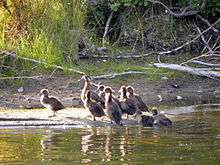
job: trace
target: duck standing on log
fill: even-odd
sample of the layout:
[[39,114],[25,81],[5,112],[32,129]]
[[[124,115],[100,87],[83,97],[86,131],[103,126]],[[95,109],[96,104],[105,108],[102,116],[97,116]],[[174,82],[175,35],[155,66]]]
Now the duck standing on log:
[[84,107],[91,112],[91,113],[93,117],[93,121],[96,121],[96,117],[100,117],[105,116],[105,114],[103,110],[103,109],[100,104],[99,104],[95,101],[91,99],[91,94],[90,90],[87,90],[85,96],[85,100],[83,101],[84,103]]
[[145,104],[140,96],[134,93],[134,88],[131,86],[127,86],[126,91],[127,89],[128,98],[129,98],[135,102],[139,110],[143,111],[144,112],[149,112],[149,109],[146,104]]
[[53,111],[53,116],[55,116],[57,111],[60,110],[65,109],[65,107],[63,105],[57,98],[49,96],[49,91],[46,89],[42,89],[40,92],[41,98],[40,96],[40,101],[43,106],[52,111]]
[[105,101],[100,97],[99,96],[96,92],[92,91],[91,92],[90,88],[90,86],[89,77],[85,75],[81,77],[80,81],[83,80],[84,82],[84,86],[81,93],[81,99],[83,103],[84,101],[86,96],[85,96],[87,91],[88,91],[89,89],[90,91],[90,96],[91,100],[93,100],[100,104],[102,107],[103,109],[104,107]]
[[112,94],[112,89],[110,87],[106,87],[105,90],[105,101],[106,113],[110,119],[112,124],[112,120],[113,121],[118,125],[122,126],[123,125],[122,122],[122,112],[120,107],[116,101],[114,101]]
[[154,120],[154,125],[159,126],[171,126],[172,125],[172,121],[163,114],[158,112],[157,108],[155,107],[153,107],[152,110],[152,112]]
[[131,99],[127,97],[127,93],[126,86],[122,86],[119,91],[120,93],[120,99],[119,97],[120,105],[122,110],[122,114],[123,113],[127,114],[127,118],[128,120],[128,115],[134,115],[135,113],[138,109],[138,108],[135,102]]

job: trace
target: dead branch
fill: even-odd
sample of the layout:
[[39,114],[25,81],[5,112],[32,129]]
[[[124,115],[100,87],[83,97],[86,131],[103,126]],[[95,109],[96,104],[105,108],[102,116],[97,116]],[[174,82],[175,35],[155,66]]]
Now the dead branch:
[[[105,55],[92,55],[87,57],[87,58],[102,59],[129,59],[131,58],[135,59],[147,57],[155,53],[156,52],[151,51],[153,52],[150,52],[145,54],[131,55],[119,55],[115,56]],[[78,57],[81,59],[85,59],[85,57]]]
[[64,70],[68,70],[68,71],[77,73],[81,75],[85,75],[85,73],[75,69],[71,68],[65,68],[61,66],[53,64],[49,64],[45,62],[36,60],[34,59],[27,58],[25,57],[17,56],[16,53],[12,52],[13,53],[7,52],[4,52],[0,53],[1,54],[3,54],[13,58],[21,59],[21,60],[33,62],[34,63],[47,65],[54,68]]
[[113,16],[113,10],[110,14],[106,23],[105,29],[102,40],[103,47],[105,47],[106,39],[107,34],[109,29],[109,25]]
[[[211,27],[211,25],[208,20],[207,20],[200,15],[198,14],[196,14],[196,16],[210,27]],[[212,26],[212,30],[217,33],[219,32],[219,30],[213,27]]]
[[0,80],[8,80],[21,79],[41,79],[44,77],[42,76],[17,76],[13,77],[0,77]]
[[113,73],[104,75],[96,76],[91,76],[91,79],[95,80],[102,79],[112,79],[118,76],[122,76],[136,74],[140,74],[145,75],[149,73],[138,71],[129,71],[127,72],[117,73]]
[[220,64],[207,63],[202,61],[197,60],[193,60],[190,62],[202,65],[204,65],[212,67],[220,67]]
[[200,29],[197,25],[195,25],[197,30],[199,33],[205,46],[204,50],[206,47],[208,50],[208,52],[212,53],[213,51],[209,46],[208,42],[205,40],[205,38]]
[[201,35],[207,32],[219,22],[220,22],[220,19],[218,19],[218,20],[205,30],[191,40],[178,47],[171,50],[159,52],[157,52],[157,54],[162,55],[164,55],[172,53],[177,51],[190,44],[194,42],[199,38],[201,37]]
[[178,18],[183,17],[184,17],[197,14],[199,11],[189,10],[187,10],[191,7],[186,7],[182,12],[178,13],[173,12],[170,8],[163,3],[159,1],[155,0],[147,0],[150,2],[154,4],[160,4],[161,5],[167,10],[169,14],[173,16]]
[[154,63],[154,66],[158,68],[165,68],[167,69],[179,71],[187,73],[194,75],[205,77],[212,78],[212,79],[216,79],[220,80],[220,72],[214,71],[207,71],[196,68],[183,66],[177,64],[161,63]]

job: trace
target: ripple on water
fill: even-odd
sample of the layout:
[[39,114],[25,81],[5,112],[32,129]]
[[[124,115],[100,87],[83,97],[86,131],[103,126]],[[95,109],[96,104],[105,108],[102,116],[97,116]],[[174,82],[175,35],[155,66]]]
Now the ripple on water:
[[171,164],[218,164],[220,161],[220,113],[219,109],[212,109],[203,111],[202,109],[193,110],[191,108],[185,113],[182,108],[180,113],[176,113],[177,109],[169,112],[175,114],[172,119],[175,121],[173,127],[151,128],[144,128],[140,126],[126,127],[102,127],[80,128],[62,127],[46,128],[10,129],[0,129],[0,164],[59,164],[103,164]]

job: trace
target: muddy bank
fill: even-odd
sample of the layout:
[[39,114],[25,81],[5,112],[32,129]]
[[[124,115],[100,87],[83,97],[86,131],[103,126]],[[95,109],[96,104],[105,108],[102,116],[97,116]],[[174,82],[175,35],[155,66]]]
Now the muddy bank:
[[[106,80],[100,81],[104,84],[112,86],[116,93],[121,85],[131,85],[135,87],[136,93],[140,94],[148,105],[152,106],[156,105],[157,106],[161,105],[178,106],[198,104],[219,103],[220,97],[220,85],[219,81],[211,80],[207,78],[199,78],[191,80],[183,78],[177,78],[167,79],[163,77],[156,81],[147,81],[143,75],[139,77],[124,77],[120,79],[110,80]],[[50,90],[51,95],[58,97],[63,103],[67,107],[81,107],[80,102],[80,93],[82,88],[82,84],[77,81],[79,77],[75,77],[60,75],[49,77],[47,74],[37,79],[29,79],[23,80],[22,84],[18,85],[12,84],[8,85],[6,82],[2,81],[0,83],[0,109],[25,109],[42,108],[42,107],[39,101],[39,97],[38,93],[42,88],[46,88]]]

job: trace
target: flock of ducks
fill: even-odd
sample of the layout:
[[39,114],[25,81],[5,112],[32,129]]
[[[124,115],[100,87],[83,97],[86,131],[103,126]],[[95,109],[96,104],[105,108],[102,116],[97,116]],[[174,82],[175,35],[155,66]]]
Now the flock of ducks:
[[[134,93],[134,88],[131,86],[121,86],[120,91],[119,89],[120,96],[116,97],[114,94],[114,90],[110,87],[99,84],[96,91],[90,90],[90,80],[88,76],[84,75],[79,81],[83,81],[84,85],[80,96],[84,106],[90,112],[93,117],[93,120],[96,121],[96,118],[102,118],[103,116],[107,116],[111,122],[121,126],[123,125],[122,115],[125,114],[127,119],[132,115],[141,125],[145,127],[162,126],[168,126],[172,125],[172,121],[163,114],[158,112],[157,108],[152,108],[150,112],[150,110],[139,95]],[[41,96],[40,101],[42,105],[48,109],[53,111],[55,117],[57,111],[65,108],[61,102],[57,98],[49,96],[49,93],[47,89],[42,89],[40,93]],[[147,115],[143,113],[148,112]]]

